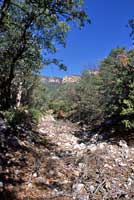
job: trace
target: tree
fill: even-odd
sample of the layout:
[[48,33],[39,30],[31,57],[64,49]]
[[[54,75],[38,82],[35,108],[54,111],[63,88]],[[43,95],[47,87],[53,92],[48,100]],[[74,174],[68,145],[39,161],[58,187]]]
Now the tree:
[[128,52],[123,48],[117,48],[112,50],[108,57],[101,62],[100,68],[100,72],[101,86],[100,90],[102,98],[101,99],[101,103],[103,106],[104,110],[103,110],[106,121],[108,119],[110,119],[115,126],[119,129],[121,127],[125,125],[126,128],[132,128],[133,122],[132,123],[134,103],[133,99],[134,99],[133,93],[134,73],[134,50],[132,50]]
[[65,69],[65,66],[58,60],[54,58],[50,60],[47,57],[48,53],[54,54],[57,50],[57,44],[65,46],[65,41],[67,33],[72,22],[78,23],[80,27],[84,26],[87,21],[89,22],[88,17],[82,7],[83,1],[70,0],[66,1],[56,0],[26,0],[22,1],[12,0],[3,0],[0,4],[0,21],[2,25],[0,28],[0,36],[1,34],[0,43],[0,48],[1,52],[0,57],[1,61],[0,72],[1,72],[0,89],[1,108],[5,108],[6,109],[14,105],[12,99],[12,94],[13,82],[16,77],[21,77],[23,80],[26,73],[37,73],[40,68],[45,64],[55,63],[61,68]]
[[100,98],[99,89],[100,85],[99,74],[97,73],[90,73],[90,71],[88,70],[84,72],[83,72],[81,80],[77,85],[76,88],[77,99],[76,104],[77,104],[76,109],[77,110],[75,116],[77,116],[78,120],[80,120],[84,125],[84,123],[88,125],[91,129],[97,125],[99,125],[101,122],[103,118],[103,116],[101,110]]

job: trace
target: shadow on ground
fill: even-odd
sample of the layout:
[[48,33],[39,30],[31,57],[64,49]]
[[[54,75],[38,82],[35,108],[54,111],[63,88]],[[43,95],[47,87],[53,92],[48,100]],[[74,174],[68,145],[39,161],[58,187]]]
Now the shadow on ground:
[[88,130],[81,128],[81,130],[74,133],[75,136],[79,138],[79,143],[88,143],[86,144],[94,143],[105,142],[113,144],[118,144],[120,140],[122,140],[126,141],[127,145],[131,147],[132,146],[133,148],[134,144],[134,130],[128,131],[124,131],[123,129],[119,131],[113,131],[112,133],[111,129],[107,128],[107,129],[94,130],[93,131],[86,129]]

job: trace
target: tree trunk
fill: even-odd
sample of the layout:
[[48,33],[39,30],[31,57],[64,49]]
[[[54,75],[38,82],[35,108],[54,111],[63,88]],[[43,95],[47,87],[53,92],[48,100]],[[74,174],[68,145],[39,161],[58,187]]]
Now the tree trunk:
[[6,94],[6,103],[5,107],[8,108],[11,106],[11,88],[12,82],[14,78],[14,73],[15,65],[15,61],[13,62],[12,63],[10,67],[9,77],[8,77],[6,85],[6,92],[5,90]]
[[16,108],[19,108],[21,103],[22,93],[22,82],[19,83],[18,91],[16,99]]

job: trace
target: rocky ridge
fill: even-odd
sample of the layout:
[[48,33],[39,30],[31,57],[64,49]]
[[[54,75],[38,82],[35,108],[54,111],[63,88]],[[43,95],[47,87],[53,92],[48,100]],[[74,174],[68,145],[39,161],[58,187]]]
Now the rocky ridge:
[[62,84],[69,83],[73,83],[77,82],[81,80],[81,76],[77,75],[69,75],[62,78],[58,77],[53,77],[43,76],[41,77],[41,81],[44,83],[48,84],[52,83],[50,84]]
[[[52,77],[48,76],[41,76],[41,81],[44,83],[49,84],[47,83],[56,84],[60,84],[71,83],[75,83],[80,81],[81,80],[81,76],[79,75],[75,75],[76,74],[72,75],[67,75],[62,78],[53,76]],[[96,75],[98,74],[98,70],[88,70],[89,74]]]

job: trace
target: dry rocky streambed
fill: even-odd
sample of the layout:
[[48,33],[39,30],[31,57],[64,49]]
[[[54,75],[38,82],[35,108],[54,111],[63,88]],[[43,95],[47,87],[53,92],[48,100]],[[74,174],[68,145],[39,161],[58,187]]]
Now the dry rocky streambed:
[[[7,168],[3,169],[2,173],[7,173],[7,178],[8,179],[8,174],[14,174],[14,180],[16,180],[15,184],[9,181],[5,186],[10,193],[10,195],[0,197],[1,200],[5,199],[30,200],[98,200],[122,200],[126,199],[130,200],[134,200],[134,147],[131,140],[127,143],[122,137],[117,141],[111,138],[107,141],[97,135],[90,136],[90,140],[86,140],[88,134],[84,132],[80,133],[80,129],[78,125],[72,123],[67,121],[56,121],[53,117],[49,116],[43,119],[38,128],[39,129],[39,133],[42,139],[42,145],[35,146],[34,144],[27,141],[17,141],[23,150],[21,151],[15,150],[7,155],[5,156],[9,157],[10,162],[16,162],[16,165],[12,165]],[[1,192],[4,183],[0,181]],[[15,196],[9,197],[11,195],[11,191],[14,191]],[[23,165],[19,166],[20,159]]]

